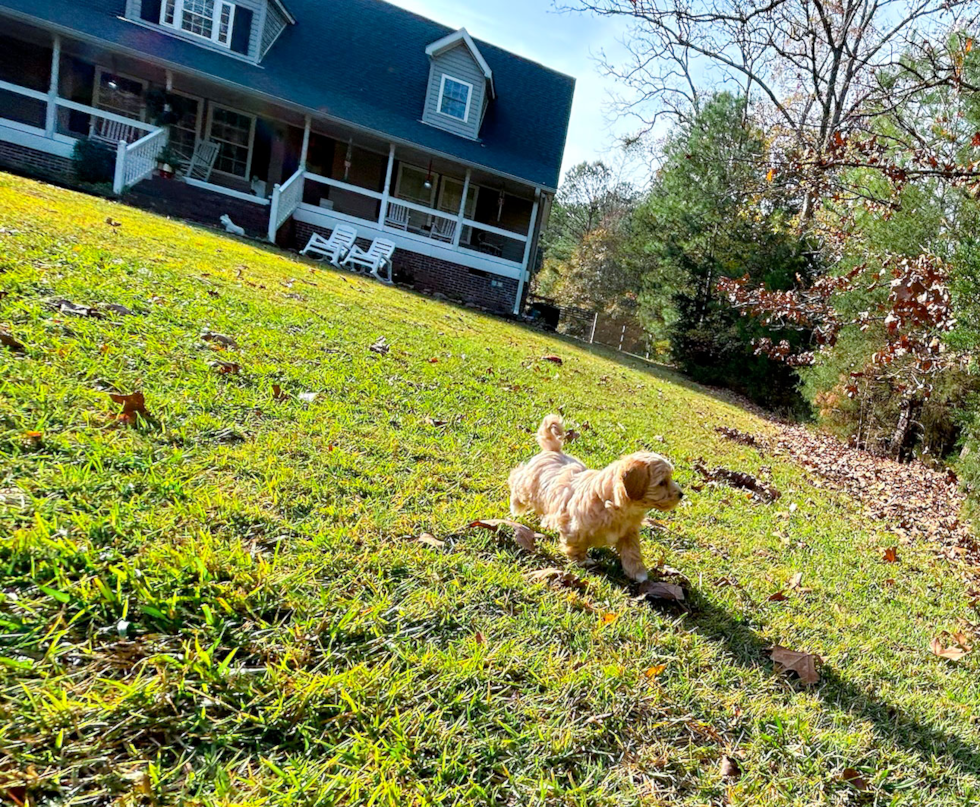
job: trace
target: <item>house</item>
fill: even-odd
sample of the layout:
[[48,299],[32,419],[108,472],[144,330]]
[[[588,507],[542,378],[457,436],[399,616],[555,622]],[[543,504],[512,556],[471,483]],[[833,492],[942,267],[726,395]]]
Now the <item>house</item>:
[[[520,312],[537,252],[538,239],[558,183],[574,88],[573,79],[379,0],[0,0],[0,166],[66,179],[73,175],[72,153],[78,139],[94,138],[112,147],[114,191],[130,204],[214,225],[224,212],[250,232],[289,247],[302,246],[312,232],[328,233],[340,223],[353,224],[364,243],[381,236],[396,242],[395,277],[402,282],[501,312]],[[184,167],[173,179],[159,173],[161,155]]]

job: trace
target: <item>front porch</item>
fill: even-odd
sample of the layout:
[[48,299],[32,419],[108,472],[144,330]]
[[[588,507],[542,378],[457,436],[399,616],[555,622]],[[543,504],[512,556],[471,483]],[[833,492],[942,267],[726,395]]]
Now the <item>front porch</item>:
[[[113,144],[116,153],[112,189],[126,201],[165,214],[216,225],[223,211],[252,233],[288,247],[302,247],[303,233],[331,230],[341,222],[353,225],[364,242],[383,237],[395,242],[400,265],[416,269],[400,273],[403,279],[426,276],[425,287],[451,295],[461,284],[444,282],[449,267],[457,267],[460,276],[481,278],[497,308],[502,288],[514,293],[507,308],[517,313],[535,250],[542,198],[539,189],[309,113],[270,103],[241,90],[5,19],[0,41],[0,161],[11,148],[18,154],[47,156],[53,174],[67,171],[77,141],[93,137]],[[157,177],[158,157],[169,152],[184,168],[202,143],[217,143],[217,157],[205,180],[179,174],[174,181]]]

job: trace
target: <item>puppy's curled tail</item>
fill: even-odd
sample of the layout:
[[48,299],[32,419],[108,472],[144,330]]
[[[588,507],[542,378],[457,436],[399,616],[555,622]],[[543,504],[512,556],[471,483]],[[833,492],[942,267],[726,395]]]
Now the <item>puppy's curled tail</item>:
[[536,434],[536,440],[541,449],[545,451],[561,452],[563,446],[566,434],[563,423],[563,419],[558,415],[552,414],[545,417],[540,426]]

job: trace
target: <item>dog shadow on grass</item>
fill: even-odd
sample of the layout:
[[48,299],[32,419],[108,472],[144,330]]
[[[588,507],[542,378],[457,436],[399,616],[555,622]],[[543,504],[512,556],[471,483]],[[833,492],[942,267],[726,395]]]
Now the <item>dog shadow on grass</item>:
[[[943,759],[947,766],[954,765],[965,773],[975,775],[980,771],[980,749],[960,737],[928,724],[847,679],[842,672],[825,663],[820,667],[820,681],[806,691],[819,697],[830,711],[847,713],[855,719],[869,724],[880,742],[898,746],[917,756],[926,764],[931,759]],[[763,674],[775,674],[767,652],[773,643],[767,641],[738,615],[716,605],[692,584],[684,585],[686,596],[684,603],[673,603],[661,600],[648,600],[650,607],[668,614],[686,613],[686,622],[706,638],[723,646],[735,663]],[[610,579],[632,592],[634,585],[612,573]]]

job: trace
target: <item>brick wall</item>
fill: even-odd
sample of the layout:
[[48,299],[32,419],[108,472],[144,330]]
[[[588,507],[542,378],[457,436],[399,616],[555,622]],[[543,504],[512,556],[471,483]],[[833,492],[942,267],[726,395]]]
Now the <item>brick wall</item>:
[[[440,294],[454,301],[478,306],[498,314],[512,314],[518,287],[518,280],[498,276],[399,248],[393,257],[393,276],[396,283],[408,286],[427,294]],[[294,225],[294,244],[299,250],[305,245],[313,231],[329,237],[330,230],[297,221]],[[371,244],[368,240],[358,239],[358,246],[365,249]]]
[[270,207],[192,186],[177,180],[153,177],[138,184],[124,195],[122,201],[127,204],[163,215],[221,228],[220,217],[227,213],[234,223],[244,228],[248,235],[265,240],[267,236]]
[[49,180],[53,180],[61,184],[71,184],[74,179],[73,163],[71,159],[50,154],[22,146],[6,142],[0,142],[0,166],[17,173]]

